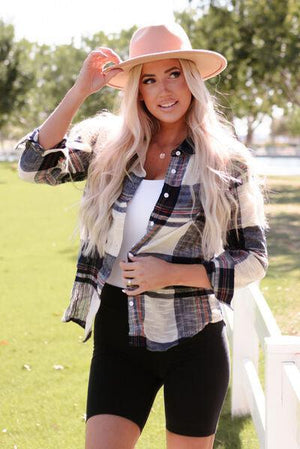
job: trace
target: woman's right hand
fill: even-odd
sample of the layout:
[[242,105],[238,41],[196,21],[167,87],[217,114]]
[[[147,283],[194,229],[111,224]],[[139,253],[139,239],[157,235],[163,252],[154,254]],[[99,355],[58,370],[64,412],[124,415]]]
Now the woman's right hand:
[[99,47],[89,53],[82,66],[79,74],[74,86],[76,88],[86,96],[88,96],[99,90],[110,81],[110,79],[118,73],[123,69],[113,68],[106,72],[103,72],[104,66],[109,63],[113,63],[117,64],[121,62],[121,60],[115,52],[109,48],[105,47]]

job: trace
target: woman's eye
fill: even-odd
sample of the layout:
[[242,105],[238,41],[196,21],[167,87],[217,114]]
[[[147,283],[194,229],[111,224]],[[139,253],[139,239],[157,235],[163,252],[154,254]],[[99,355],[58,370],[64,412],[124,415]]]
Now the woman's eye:
[[180,76],[181,72],[179,71],[173,71],[175,72],[171,72],[170,76],[174,78],[178,78]]
[[152,78],[148,78],[143,80],[143,84],[151,84],[154,79]]
[[[170,73],[170,78],[175,79],[173,78],[178,78],[181,74],[182,73],[178,70],[174,71]],[[155,82],[156,80],[153,78],[145,78],[142,83],[145,84],[151,84]]]

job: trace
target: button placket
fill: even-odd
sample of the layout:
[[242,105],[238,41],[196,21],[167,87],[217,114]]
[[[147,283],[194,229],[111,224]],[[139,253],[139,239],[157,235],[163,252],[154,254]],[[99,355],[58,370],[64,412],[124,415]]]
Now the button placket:
[[[177,150],[173,152],[172,153],[173,159],[172,159],[168,168],[166,177],[165,184],[167,183],[168,185],[168,178],[170,182],[172,184],[171,178],[173,178],[174,177],[170,175],[175,175],[180,167],[181,161],[180,163],[179,157],[183,154],[181,150]],[[148,229],[151,230],[155,225],[155,221],[151,220],[152,216],[150,216],[150,219],[148,223]],[[166,191],[162,193],[163,197],[167,200],[170,196],[169,192]]]

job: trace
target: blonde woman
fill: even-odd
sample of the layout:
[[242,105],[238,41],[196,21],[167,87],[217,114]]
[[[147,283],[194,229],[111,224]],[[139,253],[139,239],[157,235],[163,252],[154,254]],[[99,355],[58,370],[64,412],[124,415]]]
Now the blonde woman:
[[[264,277],[267,266],[263,197],[253,168],[252,157],[248,149],[236,140],[217,112],[204,80],[216,75],[226,68],[226,58],[213,51],[192,49],[188,37],[178,24],[145,27],[137,30],[131,39],[129,60],[122,62],[110,48],[100,47],[89,54],[74,85],[56,109],[44,123],[24,138],[17,147],[23,149],[19,164],[19,174],[24,180],[52,185],[86,179],[79,217],[81,246],[70,304],[62,318],[64,322],[73,321],[85,328],[85,342],[89,339],[94,328],[94,350],[91,363],[87,404],[86,449],[133,449],[146,422],[158,390],[164,385],[167,449],[211,449],[230,377],[229,350],[220,303],[230,306],[234,290]],[[122,90],[122,103],[119,116],[103,112],[68,129],[72,118],[84,100],[107,84]]]

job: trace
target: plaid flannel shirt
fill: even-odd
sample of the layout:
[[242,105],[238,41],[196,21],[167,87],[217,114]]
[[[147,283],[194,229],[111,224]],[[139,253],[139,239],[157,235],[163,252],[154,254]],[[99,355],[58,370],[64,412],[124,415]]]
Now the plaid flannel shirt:
[[[265,230],[258,223],[256,204],[245,190],[247,179],[245,168],[234,174],[230,189],[238,203],[238,238],[231,219],[227,232],[227,245],[210,260],[204,260],[201,250],[201,237],[205,221],[204,211],[199,196],[200,182],[191,178],[191,169],[194,158],[194,147],[186,140],[173,150],[161,193],[151,214],[145,235],[129,250],[135,255],[143,256],[152,255],[172,263],[191,264],[204,264],[213,289],[183,286],[170,286],[154,291],[147,291],[139,295],[128,297],[129,344],[136,346],[145,346],[152,351],[163,351],[196,334],[209,322],[218,321],[222,315],[221,302],[230,306],[235,288],[245,286],[264,277],[268,263],[265,234]],[[136,167],[124,178],[122,192],[113,206],[112,215],[113,219],[106,243],[105,254],[103,258],[98,255],[86,257],[82,253],[85,242],[81,241],[77,265],[77,271],[71,294],[70,302],[62,318],[64,322],[74,321],[85,329],[84,343],[91,337],[93,321],[99,307],[101,291],[110,273],[121,246],[127,205],[146,173],[141,165]],[[79,132],[71,137],[72,132],[50,150],[45,150],[38,142],[39,129],[37,128],[18,142],[16,149],[22,150],[18,167],[20,177],[26,181],[54,185],[70,181],[80,181],[87,178],[89,163],[93,155],[97,135],[93,135],[84,142]],[[191,190],[195,193],[195,204],[193,209]]]

